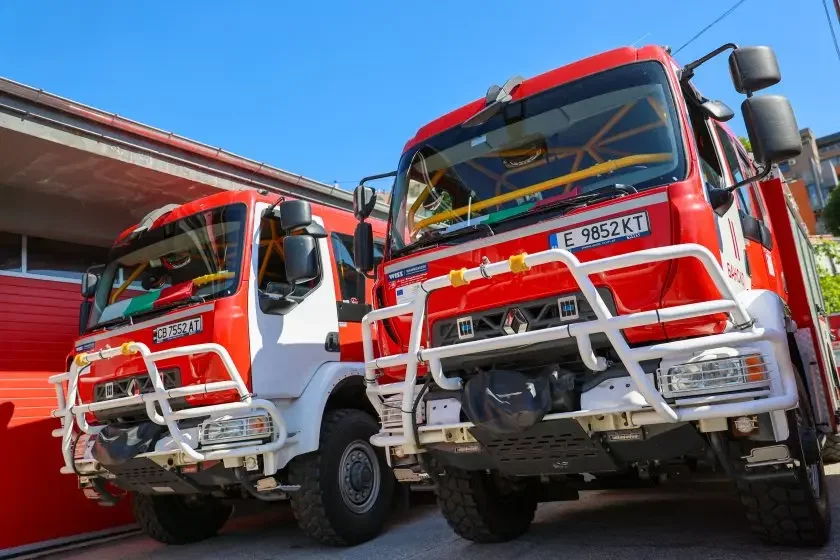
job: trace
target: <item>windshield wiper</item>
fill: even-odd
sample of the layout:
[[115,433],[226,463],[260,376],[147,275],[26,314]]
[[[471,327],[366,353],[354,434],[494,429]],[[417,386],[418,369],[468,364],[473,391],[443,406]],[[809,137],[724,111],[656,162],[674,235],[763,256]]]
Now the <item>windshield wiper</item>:
[[560,208],[564,208],[568,211],[574,208],[584,207],[594,202],[628,194],[638,193],[638,191],[635,187],[621,184],[614,184],[605,186],[593,191],[568,198],[561,199],[547,204],[523,213],[514,215],[495,222],[497,224],[540,214]]
[[448,241],[467,235],[476,233],[480,231],[487,231],[492,236],[494,233],[490,226],[482,222],[480,222],[445,233],[431,232],[419,240],[403,248],[392,251],[394,256],[400,256],[414,251],[414,250],[446,243]]

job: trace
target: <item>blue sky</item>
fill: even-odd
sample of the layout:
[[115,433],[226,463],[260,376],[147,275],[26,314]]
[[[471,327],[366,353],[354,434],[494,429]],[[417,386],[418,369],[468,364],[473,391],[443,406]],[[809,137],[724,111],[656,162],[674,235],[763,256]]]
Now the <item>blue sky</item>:
[[[196,1],[162,2],[84,2],[7,0],[0,3],[0,75],[325,182],[339,181],[348,189],[362,176],[395,169],[403,144],[424,122],[483,95],[489,85],[519,74],[528,77],[610,48],[630,44],[680,45],[731,5],[734,0],[667,0],[537,1],[521,2],[481,1],[247,2]],[[784,80],[771,91],[791,97],[800,127],[811,127],[818,136],[840,131],[840,64],[832,44],[821,0],[748,0],[731,15],[677,55],[683,64],[726,42],[770,45],[777,50]],[[707,96],[721,98],[736,110],[735,130],[743,131],[738,108],[741,100],[731,87],[725,55],[698,70],[696,83]]]

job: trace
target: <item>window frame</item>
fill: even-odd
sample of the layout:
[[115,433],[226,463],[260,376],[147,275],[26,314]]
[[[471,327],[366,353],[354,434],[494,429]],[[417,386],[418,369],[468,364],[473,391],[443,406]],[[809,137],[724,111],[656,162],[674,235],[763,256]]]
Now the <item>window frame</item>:
[[[315,245],[316,259],[318,266],[318,275],[317,280],[313,287],[301,296],[291,295],[286,298],[293,305],[287,309],[279,309],[266,311],[261,303],[264,290],[260,288],[259,277],[253,279],[259,311],[265,315],[286,315],[295,307],[302,302],[322,286],[324,279],[324,265],[320,243],[321,239],[315,238]],[[256,239],[257,243],[256,252],[256,267],[257,275],[260,268],[259,244],[263,229],[263,220],[269,222],[272,218],[262,217],[259,212],[256,217],[259,223],[256,233]],[[285,267],[285,260],[282,265]]]
[[[0,270],[0,276],[12,277],[44,281],[50,281],[64,283],[81,285],[81,278],[77,279],[29,272],[28,259],[28,239],[36,236],[31,236],[24,234],[20,234],[13,232],[7,232],[21,237],[21,271],[14,271]],[[48,238],[43,238],[51,241],[62,242],[64,241]],[[111,248],[99,247],[106,250]],[[90,247],[96,247],[91,245]]]

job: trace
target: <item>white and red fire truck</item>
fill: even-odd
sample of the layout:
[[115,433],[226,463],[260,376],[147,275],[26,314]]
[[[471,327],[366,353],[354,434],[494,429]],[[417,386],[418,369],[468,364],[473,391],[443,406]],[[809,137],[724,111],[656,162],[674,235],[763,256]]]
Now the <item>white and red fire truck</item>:
[[[781,81],[779,67],[771,48],[726,45],[681,68],[665,47],[614,49],[529,79],[514,77],[477,100],[422,127],[406,145],[395,176],[384,258],[376,270],[374,309],[362,321],[369,398],[380,414],[381,430],[373,437],[402,481],[430,477],[436,482],[440,510],[458,535],[477,542],[508,540],[527,531],[539,501],[575,499],[579,491],[715,470],[735,481],[750,526],[768,542],[816,546],[827,541],[831,521],[821,452],[837,442],[838,382],[814,259],[805,233],[799,227],[773,164],[800,153],[800,140],[792,108],[783,96],[753,94]],[[725,123],[735,115],[724,103],[705,98],[691,82],[696,70],[709,59],[727,52],[734,89],[746,96],[741,108],[753,151],[751,157]],[[374,192],[363,183],[356,191],[355,255],[359,269],[374,270],[370,215]]]
[[[352,233],[355,222],[350,212],[253,191],[221,193],[176,207],[162,207],[122,234],[113,247],[109,263],[84,275],[79,337],[65,373],[53,376],[62,426],[53,433],[60,438],[66,473],[76,475],[86,495],[107,505],[130,492],[137,521],[153,539],[175,544],[197,541],[215,534],[232,514],[229,498],[290,499],[297,521],[306,532],[323,543],[343,545],[369,540],[379,532],[391,508],[395,482],[381,450],[374,450],[368,439],[378,431],[376,412],[365,395],[360,324],[370,283],[352,264]],[[380,239],[385,224],[375,223]]]

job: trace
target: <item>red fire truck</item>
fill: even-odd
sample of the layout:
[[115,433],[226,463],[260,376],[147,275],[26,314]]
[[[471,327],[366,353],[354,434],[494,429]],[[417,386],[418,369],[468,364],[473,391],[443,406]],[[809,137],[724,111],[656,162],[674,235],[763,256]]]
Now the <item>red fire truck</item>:
[[[137,521],[151,537],[166,543],[188,543],[214,535],[232,514],[228,499],[250,497],[271,501],[290,498],[296,519],[306,532],[323,543],[344,545],[364,541],[379,533],[391,506],[395,482],[381,450],[374,450],[368,439],[378,431],[376,412],[365,395],[360,320],[369,308],[363,303],[371,283],[352,263],[353,217],[349,212],[257,191],[219,193],[187,204],[161,208],[121,235],[113,247],[109,263],[85,274],[79,337],[65,373],[53,376],[62,426],[53,433],[60,438],[66,473],[76,475],[86,496],[107,505],[130,492]],[[384,234],[384,223],[374,222],[379,240]]]
[[[368,394],[380,415],[381,429],[371,442],[384,449],[400,480],[433,478],[441,511],[457,534],[477,542],[508,540],[527,531],[539,501],[576,499],[579,491],[713,470],[734,479],[750,526],[768,542],[818,546],[828,539],[830,518],[821,447],[837,434],[838,382],[814,259],[806,234],[797,226],[775,163],[797,155],[802,147],[790,103],[782,96],[753,94],[781,81],[773,50],[728,44],[681,68],[666,49],[653,46],[612,50],[529,79],[514,77],[475,101],[423,126],[406,145],[395,176],[384,258],[376,270],[373,310],[362,320]],[[691,80],[707,60],[727,52],[734,89],[746,96],[741,108],[755,157],[748,154],[725,123],[735,115],[724,103],[703,97]],[[359,269],[373,271],[372,190],[363,183],[356,191],[355,255]]]

